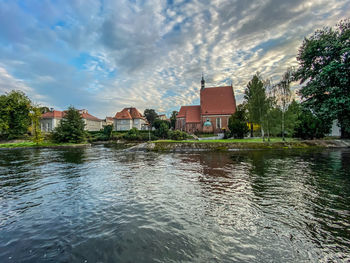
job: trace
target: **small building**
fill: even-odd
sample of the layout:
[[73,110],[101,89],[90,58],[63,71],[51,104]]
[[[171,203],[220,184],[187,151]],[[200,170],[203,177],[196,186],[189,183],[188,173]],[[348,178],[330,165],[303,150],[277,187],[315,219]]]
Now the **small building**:
[[125,131],[129,130],[133,128],[137,128],[139,130],[145,130],[146,128],[146,123],[145,119],[142,115],[136,108],[132,107],[128,108],[125,108],[121,111],[116,113],[115,117],[114,118],[114,130],[117,131]]
[[236,112],[236,102],[233,87],[232,86],[209,87],[205,88],[205,81],[202,76],[200,94],[200,105],[190,106],[182,106],[177,116],[176,129],[188,132],[189,133],[201,132],[212,133],[220,133],[223,129],[228,130],[228,121],[230,116]]
[[[40,122],[42,132],[52,132],[58,125],[65,114],[65,111],[57,111],[52,109],[52,110],[42,114]],[[85,124],[85,130],[90,131],[98,131],[103,128],[102,127],[102,120],[88,113],[89,112],[85,109],[81,110],[78,110]]]
[[160,114],[159,116],[158,114],[158,119],[163,120],[168,120],[165,114]]

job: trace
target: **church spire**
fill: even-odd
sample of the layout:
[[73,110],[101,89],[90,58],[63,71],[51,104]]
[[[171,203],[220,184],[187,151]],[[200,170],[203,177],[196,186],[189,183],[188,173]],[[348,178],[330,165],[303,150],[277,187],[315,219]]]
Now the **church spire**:
[[203,90],[205,87],[205,82],[204,77],[202,72],[201,86],[201,90]]

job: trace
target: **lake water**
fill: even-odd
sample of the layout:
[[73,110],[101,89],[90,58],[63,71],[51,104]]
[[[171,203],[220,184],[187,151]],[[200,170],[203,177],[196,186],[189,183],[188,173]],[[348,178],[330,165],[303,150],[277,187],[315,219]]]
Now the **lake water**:
[[28,149],[0,151],[0,262],[346,262],[350,261],[350,149],[312,151],[263,151],[183,154],[179,153],[134,153],[103,145],[89,148],[63,149]]

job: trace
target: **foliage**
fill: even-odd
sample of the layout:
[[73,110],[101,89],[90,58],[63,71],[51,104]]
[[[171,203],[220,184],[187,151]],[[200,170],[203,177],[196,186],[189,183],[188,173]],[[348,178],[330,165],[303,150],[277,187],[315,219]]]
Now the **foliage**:
[[176,131],[169,131],[168,134],[168,138],[174,140],[186,140],[188,136],[187,133],[184,132],[179,130],[174,130]]
[[168,127],[168,129],[171,127],[171,123],[170,122],[166,120],[156,119],[153,124],[153,126],[157,131],[163,123]]
[[133,128],[128,131],[128,132],[123,135],[123,139],[133,141],[137,141],[141,140],[141,137],[138,129],[137,128]]
[[103,130],[103,134],[104,134],[107,140],[111,139],[113,130],[113,125],[107,125],[105,126],[104,126]]
[[30,123],[30,118],[29,113],[31,105],[31,101],[23,92],[19,91],[10,91],[12,92],[0,96],[0,134],[2,138],[9,139],[13,139],[18,138],[23,135],[27,133]]
[[330,123],[333,119],[338,119],[341,129],[343,138],[350,138],[350,132],[350,60],[350,20],[346,20],[340,22],[334,29],[327,27],[317,31],[310,38],[305,38],[297,56],[299,67],[295,74],[295,78],[305,85],[300,89],[300,93],[305,101],[302,103],[323,119]]
[[292,80],[293,71],[292,68],[288,68],[287,70],[282,77],[282,79],[275,87],[275,92],[276,102],[279,107],[281,111],[281,130],[283,141],[285,140],[285,114],[288,108],[290,100],[291,100],[291,92],[290,87]]
[[260,124],[263,137],[264,139],[263,124],[263,118],[266,113],[267,109],[267,99],[265,91],[265,85],[259,73],[256,73],[246,87],[245,92],[244,98],[247,102],[248,114],[248,118],[249,122]]
[[166,139],[168,136],[169,126],[171,126],[167,124],[171,124],[170,123],[166,121],[162,121],[161,123],[160,121],[160,126],[156,130],[155,132],[156,136],[160,137],[161,138]]
[[294,137],[305,139],[308,139],[321,138],[325,136],[325,134],[329,133],[330,129],[330,125],[326,122],[317,116],[312,113],[309,109],[305,108],[301,110],[297,120],[297,122],[294,133]]
[[232,136],[237,139],[237,138],[240,139],[244,138],[249,131],[249,129],[247,125],[247,120],[245,110],[240,104],[237,108],[237,111],[229,118],[229,122],[228,126],[230,130]]
[[29,115],[31,119],[32,126],[31,127],[32,141],[38,145],[39,143],[43,141],[44,138],[41,131],[40,122],[41,117],[42,113],[40,108],[35,106],[33,107],[32,107],[30,112]]
[[153,127],[154,121],[158,118],[158,114],[156,113],[154,109],[145,109],[144,111],[144,115],[151,127]]
[[83,120],[78,110],[77,111],[73,106],[69,107],[61,121],[54,131],[53,134],[53,139],[55,142],[59,142],[80,143],[84,141],[85,141],[87,134],[84,130],[85,125]]
[[176,125],[176,122],[178,113],[177,111],[173,111],[171,116],[170,118],[171,128],[174,129],[175,129]]

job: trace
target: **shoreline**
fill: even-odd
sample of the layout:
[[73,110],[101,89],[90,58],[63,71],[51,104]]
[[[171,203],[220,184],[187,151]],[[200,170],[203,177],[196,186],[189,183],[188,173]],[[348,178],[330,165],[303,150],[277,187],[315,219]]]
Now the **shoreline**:
[[127,151],[141,151],[164,152],[188,152],[211,151],[228,151],[251,150],[291,149],[321,149],[344,148],[350,148],[350,140],[340,140],[306,140],[300,141],[278,142],[234,142],[230,141],[224,142],[208,142],[198,141],[194,142],[180,141],[158,141],[141,143],[125,150]]
[[19,149],[37,149],[54,148],[58,148],[56,149],[63,148],[73,148],[86,147],[90,147],[91,145],[90,143],[74,144],[64,143],[60,144],[50,143],[45,143],[37,145],[31,142],[24,142],[20,143],[8,143],[0,144],[0,150]]

